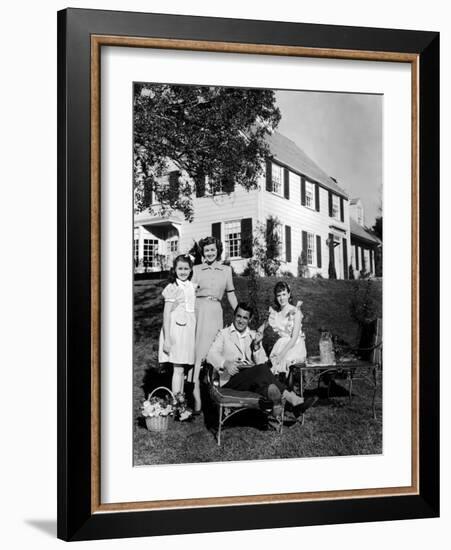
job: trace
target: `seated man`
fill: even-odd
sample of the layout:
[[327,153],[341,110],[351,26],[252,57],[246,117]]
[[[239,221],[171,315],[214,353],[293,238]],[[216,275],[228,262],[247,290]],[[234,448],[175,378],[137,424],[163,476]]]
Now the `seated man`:
[[252,330],[248,326],[252,313],[250,306],[244,302],[240,302],[235,309],[233,324],[219,331],[207,354],[207,361],[220,373],[220,386],[237,390],[254,392],[273,402],[273,414],[278,417],[281,411],[280,403],[282,398],[293,406],[297,408],[304,403],[303,399],[293,392],[288,390],[271,371],[267,356],[262,344],[263,335]]

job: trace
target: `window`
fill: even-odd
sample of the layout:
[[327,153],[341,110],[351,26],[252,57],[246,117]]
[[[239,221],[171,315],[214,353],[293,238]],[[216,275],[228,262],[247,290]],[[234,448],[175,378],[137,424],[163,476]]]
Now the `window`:
[[340,201],[339,196],[338,196],[334,194],[332,196],[332,217],[336,219],[340,219]]
[[178,239],[167,240],[167,253],[170,254],[176,254],[178,251]]
[[134,239],[134,260],[135,264],[138,264],[139,258],[139,241],[138,239]]
[[284,228],[282,224],[281,223],[277,223],[274,227],[274,233],[276,240],[278,244],[278,257],[281,261],[285,261],[285,257],[284,234]]
[[313,265],[314,263],[314,257],[315,241],[314,234],[310,233],[307,233],[307,264],[309,265]]
[[272,191],[277,194],[283,196],[283,168],[275,163],[272,163]]
[[313,209],[315,208],[315,187],[313,183],[306,180],[305,185],[305,206],[306,206]]
[[233,221],[225,222],[224,227],[225,237],[226,251],[226,255],[230,258],[237,258],[241,257],[241,223],[238,219],[238,221]]
[[[216,186],[215,195],[216,195],[225,193],[224,184],[225,184],[224,180],[223,180],[216,182]],[[208,176],[206,176],[206,187],[208,191],[208,194],[213,195],[213,191],[211,187],[211,184],[209,180]]]
[[143,254],[143,261],[144,267],[157,267],[158,242],[158,240],[152,239],[144,239]]

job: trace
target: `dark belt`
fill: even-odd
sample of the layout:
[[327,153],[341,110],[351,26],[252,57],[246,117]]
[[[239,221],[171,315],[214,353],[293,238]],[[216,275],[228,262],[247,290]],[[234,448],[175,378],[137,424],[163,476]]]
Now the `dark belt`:
[[206,299],[213,301],[218,301],[219,303],[220,299],[214,296],[197,296],[197,298],[201,298]]

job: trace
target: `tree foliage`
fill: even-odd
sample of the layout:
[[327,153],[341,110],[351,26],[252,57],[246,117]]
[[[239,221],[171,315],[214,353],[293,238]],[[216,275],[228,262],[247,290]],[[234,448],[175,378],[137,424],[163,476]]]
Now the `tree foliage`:
[[[141,83],[134,86],[134,170],[135,204],[138,211],[149,207],[152,194],[160,204],[160,209],[179,209],[190,221],[193,216],[192,195],[203,196],[207,182],[209,193],[230,192],[233,185],[240,185],[249,190],[256,187],[265,157],[269,155],[269,148],[264,138],[279,124],[281,113],[275,105],[274,91],[269,90],[198,86],[185,86],[161,84],[154,85]],[[171,185],[161,185],[162,177],[172,170],[178,170],[177,178],[172,178]]]

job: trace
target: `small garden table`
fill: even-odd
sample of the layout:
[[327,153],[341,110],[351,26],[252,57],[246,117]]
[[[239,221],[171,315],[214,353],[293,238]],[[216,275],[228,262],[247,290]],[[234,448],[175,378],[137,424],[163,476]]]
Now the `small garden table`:
[[[306,387],[316,383],[318,389],[322,379],[327,376],[329,378],[328,385],[328,398],[331,383],[335,378],[346,379],[348,383],[348,392],[349,402],[352,403],[352,389],[353,381],[358,379],[365,380],[373,385],[372,407],[373,417],[376,420],[375,400],[377,391],[381,377],[381,363],[346,357],[338,360],[333,363],[321,363],[319,356],[309,356],[305,362],[295,364],[290,366],[290,371],[288,379],[288,385],[294,388],[294,377],[296,373],[299,378],[299,385],[296,392],[302,397],[304,397],[304,390]],[[304,424],[304,413],[301,420]]]

